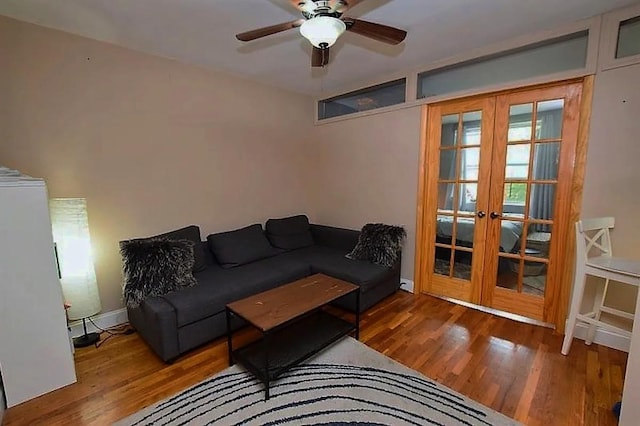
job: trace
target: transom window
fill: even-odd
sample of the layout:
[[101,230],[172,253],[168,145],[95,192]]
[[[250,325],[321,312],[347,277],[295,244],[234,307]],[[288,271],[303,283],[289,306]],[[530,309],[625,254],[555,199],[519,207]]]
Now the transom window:
[[417,98],[421,99],[498,84],[541,76],[560,72],[585,68],[587,63],[589,31],[585,30],[567,35],[496,54],[467,61],[453,65],[423,72],[418,74]]
[[616,58],[622,58],[640,54],[640,16],[636,16],[636,17],[622,21],[619,25],[616,52]]
[[406,93],[406,78],[401,79],[366,88],[327,99],[322,100],[318,102],[318,120],[322,120],[331,118],[385,107],[398,104],[405,102]]

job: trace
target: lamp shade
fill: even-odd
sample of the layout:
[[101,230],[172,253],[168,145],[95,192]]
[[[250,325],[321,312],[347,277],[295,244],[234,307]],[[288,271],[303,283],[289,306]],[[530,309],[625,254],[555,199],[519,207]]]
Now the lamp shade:
[[305,21],[300,27],[300,34],[310,41],[312,45],[319,48],[326,47],[330,47],[335,43],[339,36],[343,34],[346,29],[345,23],[341,20],[334,17],[326,16],[318,16]]
[[53,238],[56,245],[61,284],[65,301],[71,305],[67,312],[69,319],[74,320],[90,317],[101,311],[101,307],[92,255],[87,212],[86,200],[81,198],[66,198],[64,199],[51,199],[49,204],[52,223]]

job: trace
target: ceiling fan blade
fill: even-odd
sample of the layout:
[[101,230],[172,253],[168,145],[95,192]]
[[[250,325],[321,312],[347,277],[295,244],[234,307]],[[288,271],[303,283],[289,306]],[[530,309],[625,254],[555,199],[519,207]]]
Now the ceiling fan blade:
[[394,45],[401,43],[405,38],[408,32],[397,28],[352,18],[344,18],[343,20],[347,26],[347,30],[375,40]]
[[332,12],[336,12],[343,13],[365,0],[330,0],[329,3]]
[[327,65],[329,61],[329,48],[320,49],[314,46],[312,52],[312,67],[323,67]]
[[305,19],[299,19],[294,21],[278,24],[266,27],[245,32],[236,35],[236,38],[241,41],[251,41],[263,37],[284,31],[295,28],[301,26]]

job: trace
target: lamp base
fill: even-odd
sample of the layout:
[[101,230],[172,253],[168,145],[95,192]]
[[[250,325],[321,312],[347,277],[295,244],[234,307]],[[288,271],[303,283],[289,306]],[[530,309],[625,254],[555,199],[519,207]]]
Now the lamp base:
[[76,348],[84,347],[89,346],[94,344],[100,340],[100,333],[88,333],[81,336],[73,338],[73,343]]

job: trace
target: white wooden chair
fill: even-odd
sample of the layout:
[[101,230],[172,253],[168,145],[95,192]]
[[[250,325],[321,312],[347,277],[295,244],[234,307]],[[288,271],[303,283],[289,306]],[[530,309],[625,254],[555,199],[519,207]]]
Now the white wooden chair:
[[[561,352],[564,356],[568,354],[573,338],[576,325],[580,323],[587,324],[589,327],[585,343],[591,345],[597,328],[605,329],[630,338],[631,332],[601,320],[601,314],[605,313],[633,321],[634,315],[605,305],[610,280],[640,287],[640,260],[633,260],[613,257],[609,230],[614,227],[615,219],[611,217],[584,219],[576,223],[576,264],[573,291],[568,320]],[[593,310],[587,313],[580,313],[583,300],[586,279],[588,275],[604,278],[604,286],[599,288],[595,298]]]

